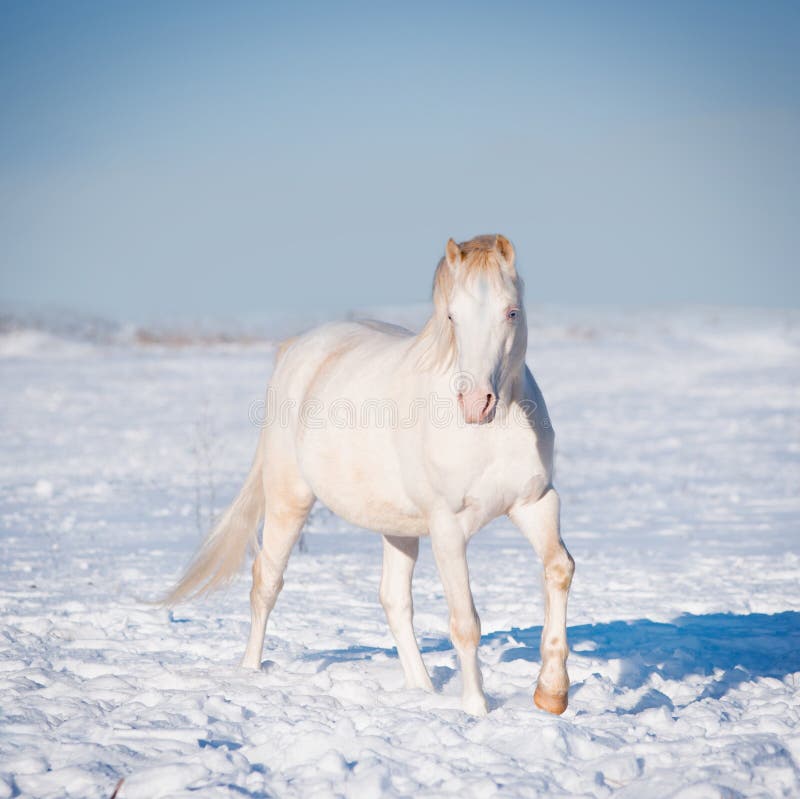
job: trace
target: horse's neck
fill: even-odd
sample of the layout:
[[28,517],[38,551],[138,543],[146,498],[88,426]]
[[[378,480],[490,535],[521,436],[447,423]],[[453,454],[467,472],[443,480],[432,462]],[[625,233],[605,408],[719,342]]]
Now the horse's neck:
[[508,405],[515,401],[520,401],[526,399],[525,378],[526,365],[524,361],[515,367],[506,378],[503,386],[499,387],[498,392],[498,400]]

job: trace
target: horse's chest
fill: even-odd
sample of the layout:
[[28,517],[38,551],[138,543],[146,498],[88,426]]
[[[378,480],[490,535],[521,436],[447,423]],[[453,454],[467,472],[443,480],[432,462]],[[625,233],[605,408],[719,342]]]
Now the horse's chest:
[[481,508],[486,521],[505,512],[520,497],[541,493],[551,479],[551,464],[543,462],[534,432],[524,428],[492,430],[487,428],[469,428],[455,431],[465,435],[452,435],[429,448],[432,482],[436,491],[447,498],[454,511],[466,503]]

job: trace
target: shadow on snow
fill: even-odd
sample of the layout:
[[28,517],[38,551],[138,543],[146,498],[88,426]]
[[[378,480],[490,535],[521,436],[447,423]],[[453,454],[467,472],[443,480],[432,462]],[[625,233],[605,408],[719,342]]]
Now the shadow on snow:
[[[720,669],[723,674],[697,698],[718,698],[739,684],[761,677],[782,679],[785,675],[800,671],[800,612],[788,611],[782,613],[737,615],[724,613],[697,615],[685,614],[667,624],[644,619],[574,626],[567,630],[573,656],[619,662],[619,672],[614,681],[621,688],[636,689],[645,684],[654,673],[666,680],[680,680],[691,674],[707,676]],[[538,662],[541,626],[491,632],[481,637],[481,645],[511,645],[499,658],[504,662],[519,660]],[[346,649],[309,652],[303,657],[308,660],[321,660],[320,671],[337,662],[370,659],[378,655],[397,657],[395,648],[354,646]],[[449,650],[453,647],[447,638],[423,638],[421,648],[422,654]],[[434,683],[446,681],[453,672],[446,668],[442,674],[434,674]]]

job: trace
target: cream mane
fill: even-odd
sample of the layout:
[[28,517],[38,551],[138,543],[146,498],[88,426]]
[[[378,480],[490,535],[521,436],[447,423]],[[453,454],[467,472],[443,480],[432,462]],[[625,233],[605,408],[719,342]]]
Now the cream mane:
[[450,240],[460,255],[460,263],[455,267],[450,264],[447,255],[441,258],[435,271],[432,296],[434,309],[431,316],[416,338],[413,349],[417,354],[420,368],[442,372],[452,366],[456,353],[456,342],[448,315],[448,305],[455,285],[467,285],[478,277],[488,277],[489,281],[504,285],[511,282],[521,300],[523,291],[523,284],[514,267],[515,255],[513,246],[503,235],[480,235],[458,245]]

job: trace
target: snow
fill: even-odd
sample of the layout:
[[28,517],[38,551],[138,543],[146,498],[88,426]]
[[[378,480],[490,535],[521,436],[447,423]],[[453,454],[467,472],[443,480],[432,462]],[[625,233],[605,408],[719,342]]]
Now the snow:
[[[745,312],[710,309],[597,312],[531,308],[529,361],[546,395],[557,432],[557,484],[562,494],[564,537],[578,565],[569,610],[571,705],[563,717],[550,717],[532,705],[543,604],[539,563],[508,520],[498,520],[474,539],[469,553],[475,598],[482,620],[481,660],[491,713],[480,720],[459,710],[459,675],[447,632],[446,608],[428,544],[424,541],[414,585],[416,627],[437,694],[407,691],[378,598],[380,536],[354,528],[318,506],[309,521],[305,552],[295,552],[269,626],[261,673],[238,669],[249,623],[247,578],[227,591],[170,612],[151,605],[177,576],[201,538],[200,527],[234,495],[250,464],[257,436],[249,412],[262,398],[275,350],[271,342],[177,347],[138,345],[135,338],[67,339],[57,331],[12,329],[0,335],[0,711],[0,797],[109,797],[121,777],[120,797],[516,796],[679,797],[787,796],[800,794],[800,320],[794,312]],[[419,310],[397,309],[392,320],[418,319]]]

